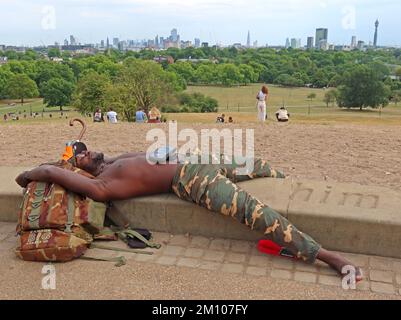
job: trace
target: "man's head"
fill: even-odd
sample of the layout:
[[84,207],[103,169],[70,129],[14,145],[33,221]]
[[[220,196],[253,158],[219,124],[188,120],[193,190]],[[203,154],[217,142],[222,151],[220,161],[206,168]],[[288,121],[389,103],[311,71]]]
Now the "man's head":
[[99,169],[101,164],[104,163],[104,154],[102,153],[93,152],[85,150],[80,153],[76,155],[76,167],[80,168],[81,169],[94,175],[100,174],[99,173]]
[[77,141],[71,141],[66,144],[66,148],[64,153],[62,159],[69,162],[74,165],[76,165],[76,155],[80,154],[82,152],[87,150],[87,148],[85,144],[81,142]]

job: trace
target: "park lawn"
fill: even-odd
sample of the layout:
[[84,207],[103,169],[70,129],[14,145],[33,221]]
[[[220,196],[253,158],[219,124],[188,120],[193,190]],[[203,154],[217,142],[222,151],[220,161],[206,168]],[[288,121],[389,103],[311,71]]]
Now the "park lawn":
[[[21,105],[19,100],[0,100],[0,123],[11,123],[11,122],[20,124],[43,123],[65,120],[67,116],[69,118],[81,117],[82,119],[82,115],[69,107],[63,107],[63,117],[58,107],[53,107],[49,108],[44,106],[43,99],[29,99],[25,101],[24,105]],[[19,117],[19,121],[14,121],[10,120],[6,122],[3,119],[4,114],[8,114],[10,113],[14,114]],[[30,112],[35,113],[40,113],[36,118],[30,118]],[[24,119],[24,113],[28,117]],[[41,116],[43,111],[43,117]],[[15,104],[14,106],[10,104]]]
[[[323,101],[325,89],[295,88],[285,88],[269,85],[270,95],[268,106],[269,119],[274,119],[276,110],[281,106],[283,100],[291,115],[291,122],[302,123],[320,123],[324,124],[337,123],[378,124],[401,125],[401,104],[397,106],[392,103],[381,111],[377,109],[355,110],[345,110],[331,105],[327,107]],[[191,86],[185,91],[189,93],[199,92],[219,100],[219,113],[202,114],[198,113],[178,114],[164,114],[168,120],[175,120],[188,123],[214,123],[218,115],[222,113],[226,114],[226,119],[232,115],[235,123],[256,123],[256,95],[261,86],[259,83],[243,87],[230,87]],[[23,106],[17,101],[0,101],[0,124],[9,122],[1,121],[4,113],[21,112],[20,120],[12,123],[42,123],[65,120],[66,115],[69,119],[75,117],[82,118],[82,115],[69,107],[64,107],[63,118],[58,108],[44,108],[43,99],[29,99]],[[33,112],[39,112],[39,117],[23,119],[24,110],[29,117],[31,107]],[[306,97],[311,93],[316,93],[317,98],[310,102]],[[12,102],[17,104],[14,107],[7,104]],[[45,111],[42,118],[43,108]]]
[[[256,96],[260,90],[262,85],[260,84],[250,84],[252,85],[237,87],[231,87],[195,86],[189,86],[186,92],[188,93],[199,92],[217,99],[219,103],[220,110],[239,111],[252,111],[256,109]],[[325,89],[301,88],[286,88],[272,85],[268,85],[269,89],[269,96],[268,105],[276,109],[284,104],[286,107],[298,107],[309,106],[310,101],[307,98],[308,94],[315,93],[317,97],[311,103],[312,106],[322,105],[323,98],[325,93]]]
[[[268,115],[271,120],[275,117],[275,112],[284,104],[287,108],[292,116],[292,121],[299,122],[311,122],[316,123],[323,122],[327,123],[340,122],[352,123],[389,124],[401,124],[401,104],[397,106],[393,104],[391,104],[382,110],[369,108],[362,111],[355,109],[348,110],[339,108],[331,104],[327,107],[323,100],[326,89],[300,88],[287,88],[271,85],[269,85]],[[261,86],[260,84],[254,84],[244,87],[234,87],[228,88],[224,87],[194,86],[188,87],[187,93],[199,92],[219,100],[219,113],[224,113],[227,117],[232,116],[240,122],[256,122],[256,95]],[[177,115],[177,119],[190,119],[187,121],[193,121],[198,118],[194,115],[189,115],[188,117]],[[204,121],[209,122],[213,116],[215,121],[216,115],[205,116],[199,117],[200,121]],[[316,93],[316,98],[312,102],[306,97],[311,93]]]

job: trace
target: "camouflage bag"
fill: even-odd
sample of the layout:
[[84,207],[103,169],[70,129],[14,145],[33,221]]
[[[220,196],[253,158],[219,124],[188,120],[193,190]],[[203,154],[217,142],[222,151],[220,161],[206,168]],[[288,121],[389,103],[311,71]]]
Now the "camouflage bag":
[[[57,261],[64,262],[80,257],[90,245],[95,236],[105,231],[103,226],[107,207],[104,203],[99,203],[71,192],[56,184],[33,181],[28,185],[22,201],[18,217],[17,233],[19,234],[19,245],[16,250],[17,256],[24,260],[31,261]],[[92,176],[81,170],[73,167],[62,161],[59,166],[91,178]],[[118,236],[110,234],[104,239],[115,240]]]
[[19,240],[20,244],[16,251],[17,256],[26,261],[66,262],[80,257],[86,250],[88,245],[87,241],[76,236],[71,233],[67,233],[56,229],[45,229],[41,230],[37,230],[24,232],[21,235]]
[[100,231],[103,227],[107,206],[102,203],[97,203],[90,199],[82,197],[66,190],[62,187],[56,184],[40,182],[31,182],[28,186],[23,198],[22,205],[19,214],[18,226],[17,231],[26,231],[51,228],[71,232],[74,225],[80,225],[84,227],[94,234]]

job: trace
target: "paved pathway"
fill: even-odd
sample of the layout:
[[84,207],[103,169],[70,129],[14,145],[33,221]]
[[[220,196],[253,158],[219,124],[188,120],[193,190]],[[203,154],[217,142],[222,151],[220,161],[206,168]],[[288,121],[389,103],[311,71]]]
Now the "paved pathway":
[[[322,264],[312,266],[282,258],[267,256],[259,253],[252,242],[217,239],[160,233],[154,233],[155,240],[163,245],[160,250],[149,250],[155,252],[151,256],[94,249],[88,250],[87,256],[98,257],[106,257],[124,255],[128,261],[127,265],[118,268],[109,262],[94,262],[80,259],[64,264],[55,264],[56,272],[56,290],[45,290],[41,289],[43,263],[24,262],[15,257],[13,249],[16,245],[16,239],[14,235],[15,223],[0,223],[0,298],[5,299],[75,299],[247,299],[401,299],[401,260],[360,255],[344,254],[350,259],[363,268],[366,280],[357,286],[357,290],[346,291],[341,288],[341,280],[334,271]],[[126,248],[123,242],[115,242],[108,245]]]

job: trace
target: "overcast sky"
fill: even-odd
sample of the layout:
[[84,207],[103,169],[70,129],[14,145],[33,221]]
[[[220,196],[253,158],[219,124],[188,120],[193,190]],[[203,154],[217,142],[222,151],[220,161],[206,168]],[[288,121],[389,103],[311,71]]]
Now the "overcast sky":
[[245,44],[248,30],[251,32],[251,42],[258,40],[259,45],[284,45],[287,37],[301,38],[304,46],[307,36],[313,36],[317,27],[325,27],[329,28],[329,43],[349,44],[353,35],[366,42],[373,41],[375,19],[380,19],[379,36],[379,45],[394,45],[401,46],[401,0],[180,0],[0,0],[0,44],[29,45],[51,44],[57,41],[61,43],[72,34],[82,43],[97,43],[108,36],[123,39],[143,39],[153,38],[157,35],[167,37],[172,28],[177,28],[182,40],[192,40],[197,37],[212,44],[219,43],[224,45],[239,42]]

